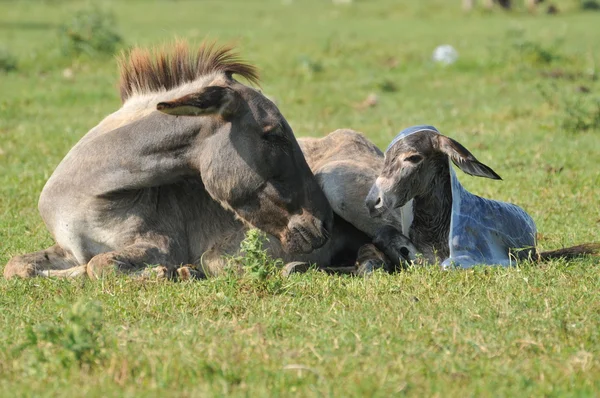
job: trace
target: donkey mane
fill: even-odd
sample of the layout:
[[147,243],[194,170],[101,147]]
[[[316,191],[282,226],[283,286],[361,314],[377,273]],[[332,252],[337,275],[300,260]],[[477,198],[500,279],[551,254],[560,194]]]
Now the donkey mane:
[[218,46],[214,43],[202,43],[195,53],[189,47],[188,43],[184,41],[177,41],[174,46],[158,48],[151,50],[135,47],[127,53],[122,53],[118,58],[120,73],[119,89],[122,102],[124,102],[133,95],[171,89],[195,80],[204,75],[221,72],[229,76],[239,74],[255,85],[259,83],[258,71],[256,67],[240,59],[232,46]]

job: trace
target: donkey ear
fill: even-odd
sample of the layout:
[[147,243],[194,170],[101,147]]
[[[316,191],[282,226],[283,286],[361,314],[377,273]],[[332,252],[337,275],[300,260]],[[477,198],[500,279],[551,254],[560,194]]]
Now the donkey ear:
[[193,93],[174,100],[157,103],[157,110],[170,115],[187,116],[197,116],[218,114],[226,118],[230,117],[234,113],[238,106],[238,95],[234,90],[228,87],[214,86],[210,86],[197,93]]
[[480,162],[460,143],[448,137],[441,135],[437,135],[439,150],[449,156],[453,163],[464,172],[470,175],[489,178],[492,179],[501,180],[501,177],[488,166]]

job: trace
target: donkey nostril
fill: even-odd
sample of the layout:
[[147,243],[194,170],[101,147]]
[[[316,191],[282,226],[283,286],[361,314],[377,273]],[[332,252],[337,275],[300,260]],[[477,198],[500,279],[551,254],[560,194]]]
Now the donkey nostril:
[[383,206],[383,202],[381,197],[378,197],[375,204],[374,208],[378,209],[382,207]]
[[404,247],[401,247],[400,252],[403,257],[407,259],[408,259],[409,253],[409,252],[408,248]]

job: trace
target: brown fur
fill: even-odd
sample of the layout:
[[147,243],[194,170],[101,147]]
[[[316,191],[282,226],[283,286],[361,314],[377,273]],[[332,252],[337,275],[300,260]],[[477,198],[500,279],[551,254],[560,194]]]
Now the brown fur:
[[555,250],[542,252],[538,254],[539,261],[548,261],[554,259],[564,259],[566,260],[583,256],[590,255],[596,255],[600,253],[600,243],[588,243],[560,249]]
[[119,87],[122,103],[134,94],[153,92],[171,89],[209,74],[217,72],[221,72],[229,76],[236,74],[241,75],[253,84],[258,84],[259,76],[256,67],[242,61],[234,51],[232,47],[224,46],[219,47],[212,43],[203,43],[194,54],[186,42],[178,41],[172,47],[155,48],[154,50],[135,47],[128,53],[122,53],[118,60],[120,72],[120,80]]

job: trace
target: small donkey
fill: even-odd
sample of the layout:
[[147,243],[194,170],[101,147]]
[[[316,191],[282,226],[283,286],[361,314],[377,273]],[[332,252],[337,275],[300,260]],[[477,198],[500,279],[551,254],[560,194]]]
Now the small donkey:
[[417,250],[430,263],[442,261],[442,267],[457,266],[467,268],[480,264],[508,266],[521,259],[534,258],[540,260],[596,253],[600,248],[599,244],[588,244],[542,253],[536,251],[536,227],[532,218],[521,208],[513,204],[482,198],[467,191],[459,182],[449,160],[467,174],[499,180],[500,176],[489,167],[478,161],[466,148],[456,141],[443,135],[433,126],[414,126],[399,133],[386,150],[384,168],[367,196],[366,204],[372,217],[383,216],[391,212],[399,212],[402,217],[403,233],[392,227],[383,228],[374,241],[394,263],[400,259],[415,260]]

